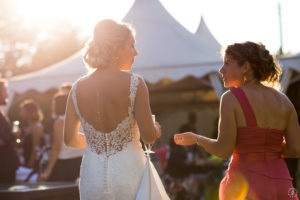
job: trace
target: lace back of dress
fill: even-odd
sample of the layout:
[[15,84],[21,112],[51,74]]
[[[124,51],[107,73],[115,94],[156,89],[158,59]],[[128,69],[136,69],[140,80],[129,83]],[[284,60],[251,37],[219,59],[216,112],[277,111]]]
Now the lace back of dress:
[[72,95],[72,99],[74,104],[74,107],[79,118],[86,137],[87,144],[90,150],[100,155],[100,154],[105,153],[107,157],[117,153],[123,150],[126,146],[134,138],[135,130],[134,132],[135,126],[135,119],[133,114],[134,110],[134,106],[137,89],[139,82],[138,76],[136,74],[132,74],[130,80],[130,96],[129,94],[130,101],[130,105],[128,108],[128,116],[124,119],[117,125],[116,129],[108,133],[103,133],[98,131],[81,116],[78,106],[77,101],[76,92],[77,84],[83,79],[80,79],[74,83],[71,95]]

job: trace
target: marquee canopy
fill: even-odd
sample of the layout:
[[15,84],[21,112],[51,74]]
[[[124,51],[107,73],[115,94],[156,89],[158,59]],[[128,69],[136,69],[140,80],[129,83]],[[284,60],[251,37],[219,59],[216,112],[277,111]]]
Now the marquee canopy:
[[[133,70],[143,76],[145,80],[151,83],[155,83],[164,78],[169,78],[175,81],[179,80],[188,75],[197,77],[201,77],[211,72],[217,71],[221,64],[221,59],[219,53],[220,46],[216,40],[210,39],[213,38],[202,18],[198,29],[199,36],[190,32],[177,22],[166,10],[158,0],[136,0],[127,14],[122,21],[130,23],[136,31],[136,47],[139,53],[133,65]],[[87,72],[87,67],[86,69],[79,52],[73,56],[65,60],[47,68],[30,74],[14,77],[9,80],[9,88],[17,92],[23,92],[29,89],[35,89],[41,92],[53,87],[57,87],[64,82],[72,82]]]

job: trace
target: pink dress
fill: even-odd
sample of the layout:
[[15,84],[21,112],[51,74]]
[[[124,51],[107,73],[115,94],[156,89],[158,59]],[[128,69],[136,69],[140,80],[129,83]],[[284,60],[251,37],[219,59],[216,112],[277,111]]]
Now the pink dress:
[[236,145],[233,154],[232,160],[229,165],[227,172],[220,184],[219,193],[219,200],[236,199],[244,199],[243,196],[247,199],[256,200],[293,200],[298,199],[292,184],[292,180],[285,162],[281,157],[283,138],[285,133],[281,130],[266,128],[261,128],[257,127],[256,118],[249,102],[245,94],[241,88],[233,88],[231,91],[239,101],[243,110],[247,123],[247,127],[238,128],[237,133]]

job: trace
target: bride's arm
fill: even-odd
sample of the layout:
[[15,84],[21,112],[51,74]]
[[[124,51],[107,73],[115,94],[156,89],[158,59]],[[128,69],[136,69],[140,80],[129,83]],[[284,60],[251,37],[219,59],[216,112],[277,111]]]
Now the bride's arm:
[[135,110],[135,115],[141,135],[142,140],[145,144],[149,144],[154,143],[154,142],[161,134],[161,132],[159,124],[154,124],[152,118],[150,105],[149,100],[149,96],[148,89],[143,79],[139,77],[139,83],[137,91],[134,110]]
[[80,122],[75,110],[71,94],[70,94],[68,98],[65,120],[64,125],[64,141],[66,145],[71,147],[78,148],[86,148],[86,142],[85,137],[83,134],[79,134]]

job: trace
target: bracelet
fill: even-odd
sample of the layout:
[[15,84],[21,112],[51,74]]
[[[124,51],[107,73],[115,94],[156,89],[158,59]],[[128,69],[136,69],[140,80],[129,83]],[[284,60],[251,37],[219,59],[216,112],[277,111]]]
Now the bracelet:
[[158,136],[157,135],[159,131],[159,129],[156,125],[155,127],[155,137],[157,140]]
[[203,136],[199,135],[197,137],[196,144],[200,146],[199,141],[202,137],[203,139]]

